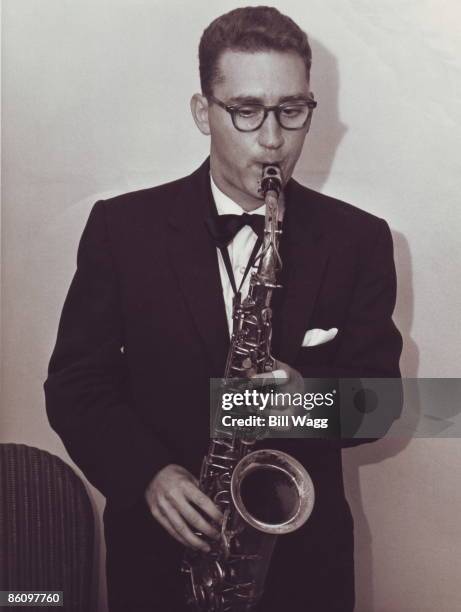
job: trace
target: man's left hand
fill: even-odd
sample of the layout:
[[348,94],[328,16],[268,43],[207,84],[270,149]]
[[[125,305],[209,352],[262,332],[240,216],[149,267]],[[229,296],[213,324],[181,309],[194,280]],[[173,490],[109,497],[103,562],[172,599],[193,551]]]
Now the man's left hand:
[[283,386],[283,393],[304,393],[304,385],[303,378],[300,372],[290,366],[282,361],[276,360],[272,372],[257,374],[251,377],[251,381],[261,381],[261,386],[268,385],[274,385]]

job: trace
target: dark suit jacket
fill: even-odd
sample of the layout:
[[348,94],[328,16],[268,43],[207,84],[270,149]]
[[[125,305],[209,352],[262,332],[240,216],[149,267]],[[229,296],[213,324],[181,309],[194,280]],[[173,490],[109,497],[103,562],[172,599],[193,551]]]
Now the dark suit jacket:
[[[216,249],[203,223],[213,208],[209,183],[209,160],[190,176],[165,185],[97,202],[91,213],[79,246],[77,270],[65,303],[45,388],[50,423],[62,438],[69,453],[90,480],[107,498],[109,513],[126,517],[140,501],[145,488],[156,472],[171,462],[183,465],[197,474],[209,440],[209,378],[222,376],[229,340]],[[396,290],[391,235],[386,222],[349,205],[310,190],[291,180],[286,189],[286,211],[281,251],[284,266],[281,281],[283,286],[274,299],[273,354],[302,372],[305,377],[397,377],[402,338],[391,320]],[[320,544],[333,524],[335,532],[352,534],[352,525],[343,490],[340,444],[318,440],[282,441],[273,443],[295,455],[308,468],[316,488],[316,507],[306,529]],[[300,347],[307,328],[340,329],[334,341],[315,347]],[[347,546],[351,555],[351,539],[347,536]]]

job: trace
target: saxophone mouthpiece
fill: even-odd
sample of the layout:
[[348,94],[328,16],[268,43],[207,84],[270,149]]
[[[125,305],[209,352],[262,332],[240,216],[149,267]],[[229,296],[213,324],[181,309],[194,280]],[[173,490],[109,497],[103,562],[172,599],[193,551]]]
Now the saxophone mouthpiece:
[[276,192],[277,196],[278,196],[282,188],[282,180],[281,171],[280,167],[276,164],[267,164],[263,166],[261,182],[260,192],[265,196],[267,192],[272,190]]

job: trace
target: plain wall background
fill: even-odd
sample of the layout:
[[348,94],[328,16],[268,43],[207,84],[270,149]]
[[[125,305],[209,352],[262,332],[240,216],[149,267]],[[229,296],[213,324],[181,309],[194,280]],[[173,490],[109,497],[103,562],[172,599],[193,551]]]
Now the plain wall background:
[[[0,441],[21,442],[46,449],[70,461],[46,419],[42,387],[63,301],[75,267],[77,243],[92,204],[99,198],[171,180],[194,170],[207,154],[208,140],[197,131],[189,112],[190,95],[199,90],[197,46],[202,30],[214,17],[247,1],[113,0],[3,0],[2,235],[2,408]],[[456,377],[460,375],[459,286],[461,216],[459,212],[459,147],[461,132],[461,47],[458,35],[461,12],[457,0],[391,0],[374,4],[365,0],[288,0],[272,3],[297,21],[310,35],[314,57],[312,87],[319,104],[295,177],[308,186],[347,201],[387,219],[393,232],[399,287],[395,319],[404,336],[403,374],[410,377]],[[357,612],[453,612],[461,608],[459,588],[461,527],[459,522],[461,443],[458,439],[385,440],[344,453],[347,492],[356,522]],[[100,513],[104,498],[88,484],[95,507]],[[99,584],[99,610],[106,609],[102,569]],[[101,541],[97,556],[102,567],[104,551]]]

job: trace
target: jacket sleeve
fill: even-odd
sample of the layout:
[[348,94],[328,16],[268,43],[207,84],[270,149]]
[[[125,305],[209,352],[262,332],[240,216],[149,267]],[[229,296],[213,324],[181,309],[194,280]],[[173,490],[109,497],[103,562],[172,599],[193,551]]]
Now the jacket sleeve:
[[[362,252],[361,265],[347,313],[345,323],[338,339],[338,347],[330,364],[322,367],[309,366],[299,369],[306,378],[329,378],[342,379],[342,387],[354,388],[353,379],[360,385],[360,379],[367,378],[383,379],[381,378],[400,379],[399,363],[402,347],[402,338],[392,319],[396,298],[396,275],[393,254],[393,246],[391,233],[386,222],[381,219],[373,236],[369,237],[367,249]],[[364,437],[347,439],[346,431],[353,432],[360,423],[372,418],[364,409],[361,413],[351,399],[351,395],[346,392],[341,403],[341,428],[342,446],[352,446],[377,439]],[[383,435],[401,412],[402,398],[400,381],[388,382],[387,388],[393,391],[385,394],[391,401],[381,401],[377,407],[380,412],[372,416],[378,420],[378,429]]]
[[382,378],[400,378],[399,361],[402,349],[402,338],[392,319],[396,298],[396,274],[393,256],[393,244],[390,230],[386,222],[381,220],[379,227],[375,235],[371,252],[362,254],[364,262],[359,273],[348,313],[347,320],[335,360],[335,364],[342,376],[354,376]]
[[157,471],[172,461],[167,449],[157,440],[153,432],[140,420],[131,406],[127,382],[128,374],[123,348],[123,330],[118,283],[106,225],[106,204],[100,200],[93,207],[79,245],[76,271],[65,302],[59,326],[57,341],[50,363],[45,388],[47,414],[51,425],[61,438],[70,456],[94,485],[117,507],[127,507],[142,496],[147,485]]

